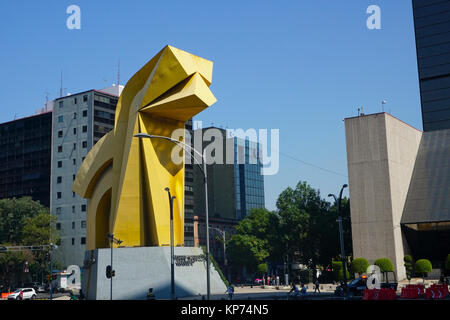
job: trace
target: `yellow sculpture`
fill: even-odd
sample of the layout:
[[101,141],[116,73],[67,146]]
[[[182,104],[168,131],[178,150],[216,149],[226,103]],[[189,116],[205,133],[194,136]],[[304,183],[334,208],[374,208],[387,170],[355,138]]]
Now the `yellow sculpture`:
[[212,79],[212,62],[167,45],[128,81],[119,99],[116,110],[114,129],[97,142],[85,158],[78,172],[72,189],[81,196],[88,199],[86,250],[110,247],[105,234],[111,233],[122,241],[124,246],[165,246],[170,244],[169,200],[165,188],[169,187],[175,197],[173,209],[174,215],[174,245],[184,245],[184,162],[176,166],[171,158],[173,143],[162,139],[139,139],[134,137],[137,132],[170,137],[175,129],[184,129],[185,122],[204,109],[217,101],[209,89]]

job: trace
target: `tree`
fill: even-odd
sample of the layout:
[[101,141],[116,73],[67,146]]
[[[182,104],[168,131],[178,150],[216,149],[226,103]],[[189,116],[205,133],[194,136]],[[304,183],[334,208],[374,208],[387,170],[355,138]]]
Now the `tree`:
[[[56,218],[49,213],[49,209],[28,197],[17,199],[0,199],[0,243],[4,246],[34,246],[47,245],[58,242],[59,237],[54,225]],[[18,282],[9,283],[5,277],[9,277],[12,281],[16,281],[20,278],[17,274],[22,271],[24,262],[27,261],[32,275],[37,279],[47,273],[48,267],[48,249],[46,250],[25,251],[17,252],[8,252],[0,254],[0,279],[3,284],[10,285]],[[57,260],[54,265],[58,265]]]
[[413,260],[411,256],[409,255],[405,255],[404,258],[404,263],[406,271],[407,278],[410,282],[411,277],[412,279],[413,269]]
[[252,235],[236,234],[231,237],[228,247],[227,252],[230,259],[235,264],[239,266],[243,266],[252,272],[256,271],[256,267],[270,255],[267,249],[267,242]]
[[392,261],[388,258],[378,258],[373,264],[379,267],[384,279],[388,279],[387,275],[387,272],[392,272],[394,271],[394,267]]
[[450,272],[450,254],[448,254],[445,261],[445,270],[448,272]]
[[[340,281],[344,280],[344,276],[343,265],[342,261],[332,260],[332,268],[334,276],[334,279]],[[350,277],[348,270],[344,270],[346,271],[346,278],[349,279]]]
[[31,197],[25,197],[17,199],[15,198],[9,199],[0,199],[0,243],[6,243],[17,244],[22,243],[24,226],[27,218],[33,217],[41,213],[47,213],[50,211],[38,202],[31,199]]
[[432,272],[432,265],[430,261],[426,259],[420,259],[415,262],[415,271],[420,274],[422,275],[423,281],[424,283],[424,278],[426,277],[427,273]]
[[351,270],[353,273],[362,274],[366,272],[368,267],[369,267],[369,263],[367,259],[363,258],[355,258],[352,262],[351,266]]

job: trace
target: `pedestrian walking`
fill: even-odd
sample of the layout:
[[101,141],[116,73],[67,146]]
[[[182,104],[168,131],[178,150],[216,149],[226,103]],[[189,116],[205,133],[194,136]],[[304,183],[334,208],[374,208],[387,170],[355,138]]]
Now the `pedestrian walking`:
[[315,293],[318,291],[319,294],[320,292],[320,283],[318,279],[316,279],[315,286],[314,294]]
[[232,300],[234,291],[234,286],[230,284],[227,289],[226,293],[228,294],[228,299],[231,300]]

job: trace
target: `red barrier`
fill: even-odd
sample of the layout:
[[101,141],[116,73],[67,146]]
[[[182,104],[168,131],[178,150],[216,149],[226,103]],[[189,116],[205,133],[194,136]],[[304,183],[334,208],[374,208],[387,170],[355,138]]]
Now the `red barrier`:
[[363,300],[394,300],[397,298],[396,293],[394,289],[365,289],[364,292],[363,296]]

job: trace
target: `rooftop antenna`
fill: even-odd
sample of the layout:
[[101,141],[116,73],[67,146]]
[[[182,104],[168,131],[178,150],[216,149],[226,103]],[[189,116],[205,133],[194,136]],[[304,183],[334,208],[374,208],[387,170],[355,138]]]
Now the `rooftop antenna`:
[[358,108],[358,116],[360,116],[360,108]]
[[118,64],[118,69],[117,82],[118,87],[120,84],[120,59],[119,57]]
[[361,106],[361,116],[364,116],[363,106]]
[[68,88],[63,88],[63,72],[61,68],[60,79],[60,99],[63,95],[63,90]]
[[44,93],[45,93],[46,102],[45,105],[44,109],[46,113],[48,110],[47,111],[47,106],[49,99],[49,93],[47,89]]
[[385,100],[384,98],[381,103],[382,103],[382,112],[384,112],[384,106],[387,102],[386,98]]
[[60,75],[60,98],[61,98],[63,94],[62,95],[63,89],[63,73],[61,68]]

